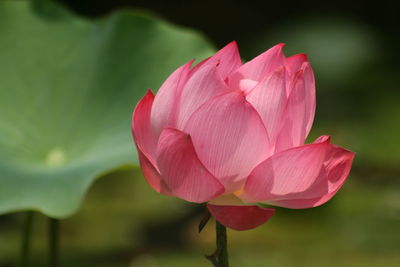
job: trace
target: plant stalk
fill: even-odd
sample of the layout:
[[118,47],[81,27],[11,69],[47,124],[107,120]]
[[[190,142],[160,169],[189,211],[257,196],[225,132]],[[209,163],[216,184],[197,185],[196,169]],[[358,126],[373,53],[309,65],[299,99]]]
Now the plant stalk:
[[217,220],[216,222],[216,240],[218,253],[217,255],[218,267],[229,267],[228,257],[227,242],[227,236],[226,227],[218,222]]
[[216,245],[217,247],[215,251],[212,255],[208,256],[205,257],[209,260],[210,260],[214,267],[229,267],[228,255],[227,244],[227,236],[226,227],[218,222],[217,220],[216,223]]
[[22,227],[21,246],[20,263],[20,267],[28,267],[30,263],[31,244],[32,238],[32,234],[33,222],[34,212],[32,211],[28,211],[24,214],[25,216]]
[[49,248],[49,267],[58,267],[59,265],[59,243],[60,225],[60,221],[57,219],[49,218],[49,230],[48,234]]

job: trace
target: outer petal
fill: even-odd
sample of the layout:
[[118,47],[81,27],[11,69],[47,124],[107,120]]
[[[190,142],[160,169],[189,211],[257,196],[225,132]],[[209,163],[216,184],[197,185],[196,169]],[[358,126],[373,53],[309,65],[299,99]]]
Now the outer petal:
[[268,132],[269,138],[271,143],[275,143],[276,137],[277,136],[280,124],[280,120],[285,107],[287,97],[286,96],[285,68],[281,67],[257,85],[245,98],[253,105],[260,115]]
[[284,44],[278,44],[252,60],[243,65],[229,76],[229,83],[232,88],[239,89],[240,80],[244,79],[248,79],[253,80],[259,82],[266,76],[279,67],[284,66],[285,64],[285,57],[282,51]]
[[185,132],[188,132],[191,136],[200,160],[224,185],[227,192],[232,192],[240,188],[244,179],[256,165],[270,155],[271,151],[266,130],[259,116],[256,111],[246,100],[244,95],[238,91],[232,92],[212,99],[199,108],[188,121],[185,127]]
[[160,88],[155,98],[153,107],[151,113],[151,122],[154,133],[157,139],[163,129],[169,127],[175,127],[176,125],[177,115],[179,106],[178,105],[182,90],[183,87],[186,83],[190,75],[190,68],[193,61],[190,61],[173,72],[167,79]]
[[[241,197],[245,202],[263,202],[276,204],[276,201],[289,198],[291,196],[296,195],[297,198],[312,198],[318,196],[321,191],[326,193],[327,187],[326,182],[320,174],[324,170],[323,166],[326,156],[330,151],[329,138],[324,138],[317,143],[297,147],[275,154],[258,165],[249,176],[246,182],[243,193]],[[313,187],[312,191],[308,190]]]
[[215,218],[219,222],[229,228],[240,231],[243,230],[247,230],[255,228],[263,224],[273,216],[276,210],[272,208],[261,208],[257,206],[221,206],[209,204],[208,203],[207,207],[210,212]]
[[308,62],[308,58],[306,54],[297,54],[290,57],[286,58],[286,67],[290,75],[294,75],[296,72],[300,70],[303,64],[303,63]]
[[143,175],[150,186],[157,192],[166,195],[172,195],[169,188],[167,187],[165,183],[162,179],[160,174],[155,165],[148,157],[146,157],[140,149],[138,149],[139,159],[141,168]]
[[136,106],[133,113],[132,122],[132,134],[135,142],[140,149],[146,154],[152,157],[155,157],[157,139],[154,136],[150,123],[150,116],[152,107],[154,100],[154,95],[150,89],[146,94],[139,102]]
[[316,186],[310,187],[307,191],[312,195],[318,195],[317,197],[309,198],[297,198],[300,196],[293,195],[285,199],[280,200],[275,203],[276,205],[295,209],[309,208],[319,206],[330,200],[334,196],[344,183],[349,174],[354,157],[354,153],[339,147],[331,145],[331,150],[327,157],[326,161],[324,163],[324,169],[318,178],[319,180],[324,182],[326,190],[327,191],[321,190],[316,193]]
[[324,164],[325,169],[328,180],[328,194],[324,195],[322,198],[313,205],[315,206],[321,205],[326,202],[333,197],[345,182],[350,172],[352,165],[353,160],[355,156],[355,153],[334,145],[332,145],[330,154],[327,157],[327,159]]
[[190,116],[199,106],[203,104],[210,99],[218,95],[226,93],[232,91],[226,85],[217,71],[217,63],[215,62],[212,64],[206,64],[193,74],[189,79],[183,89],[181,97],[179,103],[179,109],[177,123],[177,128],[182,129],[187,120]]
[[154,94],[149,90],[145,96],[141,100],[137,105],[133,114],[132,121],[132,132],[137,148],[139,156],[141,167],[143,174],[147,181],[154,190],[160,193],[169,194],[169,191],[162,183],[160,175],[154,162],[156,150],[156,145],[157,141],[154,136],[150,123],[150,115],[154,98]]
[[301,70],[297,72],[293,82],[292,88],[285,108],[281,122],[280,133],[276,145],[276,152],[278,152],[293,147],[299,146],[303,144],[308,134],[311,129],[315,113],[316,102],[315,101],[315,85],[313,73],[310,65],[306,61],[303,65]]
[[188,201],[197,203],[206,202],[216,197],[224,192],[224,187],[203,165],[199,160],[194,149],[190,136],[178,130],[168,128],[163,130],[160,136],[157,152],[158,156],[157,161],[163,180],[174,195]]
[[237,44],[235,41],[233,41],[220,50],[213,56],[203,62],[199,63],[194,69],[194,71],[202,65],[205,64],[218,64],[218,71],[221,77],[224,79],[234,71],[238,69],[242,64]]
[[308,62],[308,58],[306,54],[297,54],[290,57],[286,58],[286,67],[288,75],[287,79],[286,80],[286,85],[287,95],[290,95],[291,87],[292,86],[290,86],[293,81],[296,74],[301,68],[303,64],[303,63]]
[[[320,206],[332,198],[338,191],[342,186],[347,178],[350,172],[352,164],[355,154],[352,152],[336,146],[332,145],[332,149],[330,154],[324,165],[326,172],[328,183],[328,193],[317,199],[303,200],[303,203],[299,203],[296,208],[303,208]],[[290,202],[285,205],[291,204]]]

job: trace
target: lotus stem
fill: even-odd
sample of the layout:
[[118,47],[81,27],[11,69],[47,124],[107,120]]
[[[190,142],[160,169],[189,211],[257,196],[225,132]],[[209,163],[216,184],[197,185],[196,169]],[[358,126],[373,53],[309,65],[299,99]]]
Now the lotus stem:
[[24,219],[22,227],[21,245],[20,266],[23,267],[28,267],[30,263],[31,242],[32,238],[32,232],[33,222],[34,212],[32,211],[27,211],[24,215]]
[[227,234],[226,227],[218,222],[217,220],[216,223],[216,238],[218,254],[217,256],[218,262],[218,267],[229,267],[228,257],[227,242]]
[[226,227],[218,222],[217,220],[216,223],[216,245],[217,247],[215,251],[212,255],[208,256],[205,257],[209,260],[210,260],[214,267],[229,267],[228,255],[227,246],[227,238]]
[[50,218],[49,219],[49,230],[48,234],[49,240],[49,267],[58,267],[59,265],[59,243],[60,221],[56,219]]

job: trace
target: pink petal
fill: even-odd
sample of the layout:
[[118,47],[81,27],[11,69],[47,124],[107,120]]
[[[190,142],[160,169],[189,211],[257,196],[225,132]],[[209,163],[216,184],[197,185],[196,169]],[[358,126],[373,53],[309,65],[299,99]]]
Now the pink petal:
[[260,115],[268,132],[269,138],[271,143],[275,143],[275,140],[277,136],[278,128],[280,124],[280,120],[285,107],[287,97],[286,96],[286,92],[285,71],[284,67],[279,68],[269,76],[261,82],[247,95],[246,99],[253,105]]
[[308,58],[306,54],[297,54],[290,57],[286,58],[286,67],[290,75],[294,75],[296,72],[300,70],[303,63],[308,62]]
[[311,129],[315,113],[316,102],[315,99],[315,85],[313,73],[309,63],[304,63],[301,70],[296,73],[290,94],[288,98],[281,122],[280,133],[276,143],[276,152],[278,152],[293,147],[299,146],[303,144]]
[[285,65],[285,57],[282,51],[284,44],[278,44],[252,60],[243,65],[228,77],[229,83],[232,88],[239,89],[240,80],[244,79],[248,79],[253,80],[259,82],[263,80],[266,76],[272,73],[277,68]]
[[235,41],[233,41],[220,50],[213,56],[210,59],[208,63],[212,62],[214,63],[218,63],[218,71],[222,78],[224,79],[234,71],[238,69],[241,65],[242,64],[237,44]]
[[321,197],[318,201],[313,204],[313,206],[318,206],[323,204],[329,200],[334,196],[344,183],[348,176],[350,172],[353,160],[355,155],[354,152],[349,151],[340,147],[334,146],[336,145],[331,145],[331,151],[326,160],[324,164],[328,181],[328,194]]
[[182,94],[180,100],[180,105],[177,122],[177,128],[182,129],[187,120],[198,107],[203,104],[210,99],[218,95],[226,93],[232,90],[226,86],[226,85],[217,71],[217,63],[214,62],[214,64],[206,64],[197,71],[191,76],[182,90]]
[[302,68],[303,63],[308,62],[308,58],[306,54],[299,54],[286,58],[286,67],[288,74],[288,78],[287,76],[286,83],[287,95],[290,95],[291,85],[297,72]]
[[208,64],[218,65],[218,72],[224,81],[226,77],[241,66],[242,63],[241,60],[237,44],[235,41],[233,41],[220,50],[215,54],[213,56],[206,59],[198,63],[192,70],[192,74],[196,72],[203,67]]
[[257,206],[222,206],[207,204],[207,208],[215,219],[222,224],[227,227],[239,231],[243,230],[247,230],[255,228],[263,224],[271,218],[275,214],[275,209],[271,208],[261,208]]
[[224,193],[224,188],[220,182],[207,170],[199,160],[194,149],[190,136],[176,129],[167,128],[163,130],[160,136],[157,152],[158,156],[157,161],[160,172],[163,179],[166,184],[171,190],[174,195],[187,201],[200,203],[208,201]]
[[198,109],[191,117],[188,121],[184,129],[191,135],[193,143],[200,160],[224,185],[227,192],[231,192],[240,188],[244,179],[256,165],[269,156],[272,150],[269,144],[267,133],[262,121],[255,109],[246,100],[244,95],[239,91],[232,91],[234,92],[213,98]]
[[159,172],[155,166],[155,164],[151,162],[151,160],[143,154],[143,153],[138,147],[138,152],[140,164],[143,175],[150,186],[157,192],[166,195],[170,196],[172,194],[161,177]]
[[326,156],[330,151],[329,138],[325,137],[312,144],[297,147],[275,154],[258,165],[249,176],[245,185],[243,195],[240,197],[247,202],[262,202],[275,204],[281,200],[291,198],[294,196],[298,199],[301,198],[312,198],[327,190],[326,180],[320,174],[324,169],[324,163]]
[[186,83],[189,77],[190,72],[190,68],[193,61],[190,61],[173,72],[167,79],[160,88],[155,98],[153,107],[151,113],[151,122],[154,133],[157,139],[164,128],[171,127],[176,127],[176,123],[178,110],[179,106],[178,105],[182,90],[183,87]]
[[147,93],[140,101],[137,105],[133,114],[132,121],[132,132],[137,148],[142,171],[144,176],[151,187],[157,192],[169,195],[169,190],[162,184],[161,178],[156,166],[155,167],[154,161],[156,150],[156,143],[157,141],[154,136],[152,130],[150,123],[150,114],[152,107],[154,99],[154,95],[150,89]]
[[[324,169],[318,178],[320,182],[319,191],[318,190],[318,184],[316,183],[301,195],[297,196],[298,195],[287,196],[289,197],[270,204],[275,204],[279,206],[297,209],[309,208],[319,206],[331,199],[338,191],[341,188],[349,174],[354,156],[354,153],[334,145],[330,145],[330,151],[328,154],[324,163]],[[303,197],[308,194],[310,198],[305,198]],[[325,184],[322,187],[321,184]]]
[[154,100],[154,95],[150,89],[146,94],[139,102],[136,106],[133,113],[132,122],[132,134],[135,142],[139,149],[145,154],[150,157],[154,159],[155,157],[157,140],[154,135],[152,129],[150,122],[150,116],[152,107]]
[[259,83],[253,80],[247,79],[242,79],[241,81],[240,79],[239,86],[240,90],[247,94],[259,84]]

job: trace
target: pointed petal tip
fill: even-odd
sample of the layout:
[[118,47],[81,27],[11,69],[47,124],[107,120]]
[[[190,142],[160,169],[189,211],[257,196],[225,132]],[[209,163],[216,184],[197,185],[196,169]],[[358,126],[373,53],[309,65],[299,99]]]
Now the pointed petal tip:
[[279,43],[277,44],[271,48],[274,49],[276,49],[280,52],[278,53],[283,53],[282,49],[283,51],[283,48],[287,45],[284,43]]
[[286,45],[285,43],[279,43],[275,45],[263,53],[263,54],[269,51],[272,51],[277,50],[277,53],[280,54],[284,52],[282,51],[283,49]]
[[145,94],[142,98],[141,101],[145,99],[154,97],[155,96],[151,88],[148,88]]
[[153,101],[155,96],[151,89],[149,88],[146,93],[142,98],[136,105],[133,110],[132,117],[132,125],[131,123],[132,130],[133,132],[133,127],[135,118],[137,115],[138,111],[141,107],[140,106],[148,101],[154,102]]
[[169,77],[173,75],[175,71],[180,70],[178,69],[185,70],[189,70],[193,68],[197,63],[194,65],[193,64],[196,60],[196,58],[192,58],[192,59],[181,65],[172,73],[169,76]]
[[131,126],[132,134],[134,137],[134,130],[135,120],[139,120],[139,116],[140,116],[144,115],[139,113],[148,113],[148,105],[151,108],[152,105],[155,97],[153,93],[150,88],[149,88],[144,96],[139,101],[136,105],[134,109],[133,108]]
[[[276,55],[280,55],[283,54],[283,47],[287,44],[283,43],[279,43],[275,45],[254,58],[253,59],[253,60],[259,58],[267,57],[271,55],[271,53]],[[248,63],[251,62],[250,60]]]
[[305,61],[309,61],[309,58],[307,54],[305,53],[300,53],[299,56],[303,58]]
[[148,89],[144,97],[153,97],[154,99],[155,94],[153,92],[151,88],[148,88]]
[[230,46],[238,48],[238,44],[237,44],[236,40],[234,40],[232,41],[225,46],[226,47]]
[[298,53],[300,54],[296,54],[290,57],[293,58],[298,58],[302,60],[303,61],[308,61],[308,55],[305,53]]
[[193,63],[196,62],[197,59],[195,58],[193,58],[181,66],[179,67],[181,68],[183,67],[185,69],[190,70],[194,68],[198,63],[197,62],[194,66]]
[[219,69],[219,73],[224,80],[230,74],[241,66],[242,63],[237,43],[234,40],[220,49],[212,56],[202,61],[195,66],[194,71],[201,68],[203,66],[208,64],[217,62]]
[[316,144],[321,143],[325,143],[330,144],[331,138],[331,136],[327,135],[323,135],[319,137],[312,143]]
[[218,51],[217,53],[223,50],[229,50],[234,54],[240,58],[239,48],[237,42],[234,40],[232,41]]

